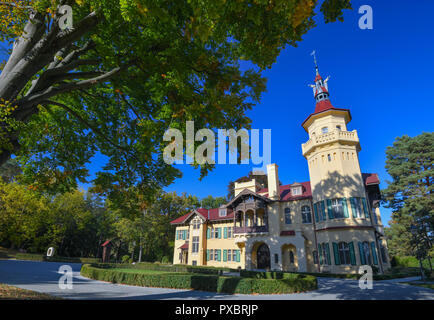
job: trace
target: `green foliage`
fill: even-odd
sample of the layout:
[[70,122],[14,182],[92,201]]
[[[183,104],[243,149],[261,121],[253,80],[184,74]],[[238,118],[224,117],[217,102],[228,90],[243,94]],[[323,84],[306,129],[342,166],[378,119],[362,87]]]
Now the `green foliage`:
[[201,198],[200,205],[201,207],[207,209],[219,208],[222,205],[227,203],[227,201],[225,197],[214,197],[211,195],[210,195],[206,197],[202,199]]
[[8,184],[0,182],[0,225],[0,243],[8,247],[23,249],[33,253],[40,252],[45,253],[48,247],[55,247],[55,252],[60,256],[98,256],[100,250],[100,244],[110,236],[112,223],[107,211],[98,199],[89,194],[78,191],[67,193],[53,197],[37,192],[30,187],[13,182]]
[[406,135],[397,138],[392,147],[388,147],[386,151],[386,169],[393,180],[388,183],[388,187],[382,191],[386,206],[392,209],[393,213],[390,225],[386,232],[390,249],[392,255],[410,255],[424,259],[429,255],[432,248],[434,229],[434,133],[425,133],[414,137],[410,137]]
[[[181,176],[180,170],[163,162],[162,151],[167,144],[162,140],[163,134],[169,127],[178,128],[185,134],[187,120],[194,120],[196,128],[249,128],[251,123],[246,113],[259,102],[267,83],[261,72],[272,66],[282,49],[287,45],[296,46],[307,32],[316,25],[313,19],[317,0],[274,1],[178,0],[78,0],[71,3],[74,14],[74,37],[66,37],[60,32],[54,36],[44,29],[35,33],[53,40],[37,42],[47,46],[29,56],[32,45],[10,47],[11,58],[2,70],[0,81],[0,97],[18,107],[9,118],[22,122],[22,126],[7,128],[4,139],[5,143],[0,145],[0,160],[4,161],[12,154],[17,154],[24,165],[25,182],[52,193],[63,192],[76,188],[79,182],[84,183],[89,174],[86,166],[99,151],[109,159],[94,181],[100,193],[115,201],[121,201],[133,186],[150,202],[162,188]],[[11,0],[17,5],[12,8],[0,4],[1,16],[0,38],[12,44],[22,32],[29,19],[28,10],[18,9],[21,1]],[[42,28],[46,25],[57,25],[54,19],[59,0],[26,0],[24,4],[35,6],[37,15],[29,26]],[[320,7],[326,21],[341,19],[343,9],[349,8],[348,1],[327,1]],[[67,65],[67,74],[56,70],[54,78],[52,62],[64,61],[71,50],[84,47],[88,42],[93,44],[89,50],[85,50]],[[24,61],[30,66],[23,70],[15,70],[15,60]],[[212,169],[213,165],[200,165],[201,177]],[[241,67],[242,61],[249,61],[247,69]],[[38,90],[32,86],[32,81],[38,82]]]
[[122,263],[132,263],[132,260],[130,256],[129,255],[126,255],[122,256],[122,260],[121,258]]
[[159,287],[185,289],[192,289],[213,292],[251,294],[256,293],[260,294],[287,293],[299,292],[317,289],[317,281],[315,277],[311,276],[296,277],[289,279],[259,279],[235,277],[226,277],[215,275],[207,275],[192,273],[164,273],[160,274],[146,273],[138,273],[124,272],[106,268],[104,269],[94,267],[90,265],[83,265],[81,271],[81,275],[94,279],[116,283],[153,287]]

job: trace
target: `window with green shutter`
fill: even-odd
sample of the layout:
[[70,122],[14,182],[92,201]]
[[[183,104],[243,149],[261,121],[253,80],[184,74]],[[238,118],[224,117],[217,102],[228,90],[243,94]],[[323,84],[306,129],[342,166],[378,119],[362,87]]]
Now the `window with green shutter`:
[[237,258],[236,262],[240,262],[240,250],[237,250],[236,258]]
[[327,264],[331,265],[330,250],[329,243],[325,243],[326,248],[327,262],[328,260]]
[[319,222],[318,214],[317,203],[314,204],[314,209],[315,221],[318,222]]
[[179,230],[177,230],[176,233],[176,240],[179,240]]
[[224,229],[224,239],[227,239],[228,238],[227,227],[224,227],[223,231]]
[[225,248],[223,251],[223,261],[226,262],[227,260],[227,251]]
[[369,212],[367,204],[366,198],[362,198],[363,209],[365,214],[365,216],[368,220],[369,218]]
[[210,239],[211,235],[211,229],[209,228],[207,228],[207,239]]
[[355,202],[355,198],[351,197],[350,199],[352,214],[353,218],[357,218],[357,214]]
[[329,219],[333,219],[334,217],[332,208],[332,204],[331,199],[327,199],[326,202],[327,200],[327,208]]
[[207,249],[206,252],[206,260],[209,261],[209,249]]
[[215,238],[221,239],[221,228],[217,228],[217,232],[218,236]]
[[348,244],[350,252],[350,257],[351,265],[356,265],[356,258],[355,253],[354,246],[353,242],[349,242]]
[[321,244],[318,244],[319,260],[320,265],[323,265],[323,256],[322,252],[323,253],[322,251]]
[[362,242],[358,242],[359,252],[360,257],[361,265],[365,265],[366,263],[364,249],[363,244]]
[[334,255],[335,265],[340,265],[340,260],[339,255],[338,244],[334,242],[333,243],[333,249]]
[[322,219],[324,221],[326,221],[326,213],[325,206],[325,202],[323,199],[320,203],[321,207]]
[[374,264],[377,265],[378,263],[377,255],[376,250],[375,242],[371,242],[372,255]]
[[341,199],[344,212],[344,217],[347,218],[349,217],[349,214],[347,204],[347,199],[345,198],[343,198]]

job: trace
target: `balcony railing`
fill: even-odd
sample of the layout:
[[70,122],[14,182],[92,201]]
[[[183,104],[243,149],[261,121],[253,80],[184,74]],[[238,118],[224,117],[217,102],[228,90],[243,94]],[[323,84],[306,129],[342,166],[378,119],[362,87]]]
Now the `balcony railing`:
[[313,148],[320,145],[332,142],[339,141],[345,141],[343,142],[358,144],[359,141],[356,129],[352,131],[347,131],[333,130],[333,131],[320,135],[312,134],[311,139],[306,142],[307,143],[302,144],[302,150],[303,154],[307,153]]
[[246,226],[244,227],[234,227],[234,234],[255,233],[263,233],[268,232],[268,226]]

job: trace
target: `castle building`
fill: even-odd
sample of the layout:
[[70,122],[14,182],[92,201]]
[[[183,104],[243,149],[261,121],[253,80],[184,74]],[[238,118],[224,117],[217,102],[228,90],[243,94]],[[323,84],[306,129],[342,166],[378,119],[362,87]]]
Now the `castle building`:
[[275,163],[267,166],[268,188],[263,190],[255,180],[235,184],[233,199],[219,208],[209,209],[199,208],[170,222],[176,226],[173,263],[238,268],[252,270],[273,270],[336,273],[357,273],[361,265],[375,266],[381,274],[391,267],[379,209],[380,193],[378,176],[374,173],[361,173],[358,154],[361,149],[356,129],[348,132],[347,126],[352,117],[348,109],[335,108],[329,100],[328,79],[323,80],[316,65],[315,84],[311,85],[316,103],[315,109],[302,124],[309,136],[308,141],[302,144],[302,153],[308,163],[310,181],[285,185],[279,185],[278,167]]

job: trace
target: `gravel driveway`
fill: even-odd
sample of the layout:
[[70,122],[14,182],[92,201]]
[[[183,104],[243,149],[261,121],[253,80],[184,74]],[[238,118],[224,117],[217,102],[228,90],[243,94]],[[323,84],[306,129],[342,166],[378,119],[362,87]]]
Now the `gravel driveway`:
[[[325,300],[346,299],[350,300],[391,299],[423,299],[434,300],[434,290],[405,284],[400,284],[399,281],[411,281],[417,278],[382,281],[375,281],[372,290],[361,290],[358,286],[358,281],[354,280],[327,278],[318,278],[318,290],[305,293],[274,295],[244,295],[238,294],[232,295],[189,290],[140,287],[114,284],[93,280],[80,276],[81,264],[71,263],[41,262],[13,260],[0,260],[0,282],[21,288],[32,290],[70,299],[215,299],[219,300],[260,299],[272,300],[277,299],[302,300],[306,299]],[[74,274],[73,283],[73,289],[60,289],[57,282],[62,275],[58,273],[59,267],[66,264],[71,266]]]

